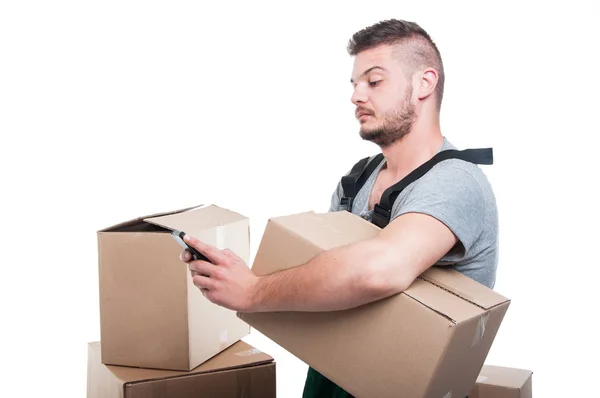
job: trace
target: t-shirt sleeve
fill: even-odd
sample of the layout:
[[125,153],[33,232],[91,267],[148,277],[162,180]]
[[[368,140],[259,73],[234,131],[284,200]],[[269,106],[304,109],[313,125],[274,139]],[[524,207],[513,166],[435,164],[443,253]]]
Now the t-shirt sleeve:
[[392,220],[403,214],[414,212],[427,214],[444,223],[457,237],[459,242],[443,259],[443,261],[454,262],[462,260],[473,246],[481,234],[484,223],[485,209],[485,198],[482,190],[477,181],[468,171],[458,167],[444,167],[438,169],[434,169],[417,181],[412,189],[402,200],[398,199],[392,208]]
[[330,205],[329,212],[332,212],[339,211],[340,202],[341,202],[342,193],[342,189],[341,182],[338,182],[338,183],[335,190],[334,191],[331,196],[331,201]]

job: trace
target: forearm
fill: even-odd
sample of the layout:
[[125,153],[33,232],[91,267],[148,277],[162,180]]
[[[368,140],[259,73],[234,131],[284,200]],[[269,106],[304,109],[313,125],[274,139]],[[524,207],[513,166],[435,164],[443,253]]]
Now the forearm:
[[376,240],[368,240],[362,242],[322,252],[305,264],[268,275],[259,278],[252,301],[252,311],[327,311],[349,309],[382,298],[389,294],[387,287],[376,271],[377,263],[381,258],[382,249]]

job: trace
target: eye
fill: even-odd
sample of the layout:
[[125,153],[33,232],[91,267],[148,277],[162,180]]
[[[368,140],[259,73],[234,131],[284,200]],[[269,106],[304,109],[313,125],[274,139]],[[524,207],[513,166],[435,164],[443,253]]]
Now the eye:
[[378,80],[374,81],[370,81],[369,84],[371,87],[375,87],[383,80]]

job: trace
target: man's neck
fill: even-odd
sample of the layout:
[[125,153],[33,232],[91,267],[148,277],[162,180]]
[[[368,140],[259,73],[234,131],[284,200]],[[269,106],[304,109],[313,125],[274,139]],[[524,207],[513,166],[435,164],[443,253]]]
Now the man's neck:
[[382,152],[386,160],[386,168],[391,177],[399,180],[435,155],[440,149],[444,142],[444,138],[440,131],[439,124],[419,125],[416,122],[410,133],[392,145],[383,149]]

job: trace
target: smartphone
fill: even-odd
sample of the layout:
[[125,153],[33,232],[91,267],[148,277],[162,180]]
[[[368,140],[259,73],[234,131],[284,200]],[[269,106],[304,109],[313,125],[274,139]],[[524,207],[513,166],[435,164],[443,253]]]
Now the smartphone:
[[212,263],[208,258],[199,252],[194,248],[186,243],[183,239],[186,234],[182,231],[174,230],[171,234],[172,236],[178,243],[181,247],[187,250],[191,253],[194,260],[201,260],[206,261]]

